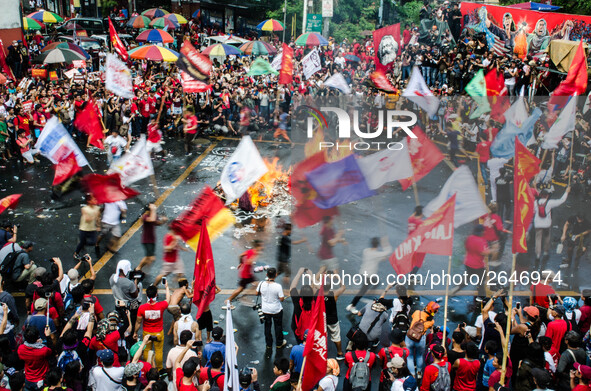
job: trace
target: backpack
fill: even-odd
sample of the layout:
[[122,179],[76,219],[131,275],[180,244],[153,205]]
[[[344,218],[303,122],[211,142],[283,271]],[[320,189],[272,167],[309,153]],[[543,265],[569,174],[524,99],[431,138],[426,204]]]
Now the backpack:
[[70,287],[70,283],[68,283],[65,292],[63,296],[63,301],[65,313],[67,318],[71,317],[71,316],[75,310],[76,305],[73,300],[73,298]]
[[57,365],[63,372],[65,369],[67,364],[73,361],[81,361],[80,358],[75,350],[65,350],[59,355]]
[[368,387],[370,379],[370,368],[367,362],[370,358],[370,354],[367,350],[364,358],[360,360],[356,355],[355,351],[353,351],[352,354],[354,361],[353,365],[350,372],[349,380],[351,384],[352,391],[363,391]]
[[395,328],[400,330],[404,332],[407,332],[410,326],[410,319],[407,312],[407,307],[405,304],[402,308],[402,310],[397,313],[393,320],[392,324],[392,328]]
[[548,202],[548,198],[545,203],[542,205],[539,200],[538,203],[538,213],[541,218],[545,218],[547,215],[546,206]]
[[411,325],[407,332],[407,337],[411,340],[415,342],[419,342],[423,336],[425,332],[424,320],[420,319]]
[[216,374],[218,375],[212,377],[211,371],[211,367],[207,369],[208,380],[210,387],[209,389],[213,391],[221,391],[217,383],[218,378],[222,376],[223,374],[224,373]]
[[[393,383],[389,378],[387,365],[386,367],[382,369],[383,379],[380,389],[386,391],[390,391]],[[391,361],[391,360],[394,356],[391,352],[389,347],[385,348],[384,347],[384,351],[386,359],[386,363]],[[403,348],[402,353],[402,357],[406,363],[407,356],[408,356],[405,350]]]
[[442,366],[435,364],[430,364],[438,367],[438,375],[434,382],[430,386],[431,391],[451,391],[451,379],[450,374],[447,368],[447,364]]
[[[567,319],[564,319],[566,323],[566,328],[565,335],[574,328],[573,327],[573,323],[571,323],[571,321]],[[561,354],[566,350],[567,350],[567,346],[565,340],[565,338],[562,338],[561,341],[559,351]]]
[[15,264],[17,259],[19,255],[26,252],[23,250],[17,250],[19,251],[14,250],[14,242],[12,245],[13,251],[8,254],[0,266],[0,273],[3,278],[11,277],[16,269],[23,269],[25,266],[21,266],[15,269]]

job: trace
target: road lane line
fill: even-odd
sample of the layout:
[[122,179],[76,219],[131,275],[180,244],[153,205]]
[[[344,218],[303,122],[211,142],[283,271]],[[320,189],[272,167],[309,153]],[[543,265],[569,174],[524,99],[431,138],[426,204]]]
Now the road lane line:
[[[218,142],[213,142],[208,146],[206,150],[189,165],[186,169],[160,196],[154,203],[159,207],[170,195],[191,173],[204,158],[214,149]],[[120,239],[116,250],[119,250],[139,229],[142,225],[141,215],[128,230],[124,234]],[[114,254],[110,252],[106,252],[93,266],[97,274],[113,256]],[[85,278],[90,278],[90,271],[86,273]]]

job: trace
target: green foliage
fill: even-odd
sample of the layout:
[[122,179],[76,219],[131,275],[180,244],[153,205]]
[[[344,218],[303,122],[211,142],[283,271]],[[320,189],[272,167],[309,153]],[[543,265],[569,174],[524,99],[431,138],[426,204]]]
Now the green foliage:
[[405,3],[400,9],[400,20],[402,24],[407,23],[413,23],[420,24],[419,12],[422,7],[422,2],[417,0]]
[[334,37],[337,43],[341,42],[346,38],[351,41],[355,39],[359,40],[363,38],[362,31],[373,31],[376,25],[379,2],[368,2],[361,0],[340,0],[334,4],[334,16],[331,21],[330,28],[330,35]]
[[[289,42],[289,38],[291,34],[292,28],[292,21],[295,14],[295,18],[296,34],[294,39],[301,34],[302,30],[301,28],[302,24],[303,4],[303,0],[287,0],[287,11],[285,27],[286,33],[286,41]],[[284,14],[283,9],[284,1],[275,1],[278,7],[271,11],[267,11],[266,18],[272,18],[278,20],[283,23]],[[281,36],[282,32],[275,32]],[[263,19],[259,20],[262,21]]]
[[118,5],[118,1],[116,0],[102,0],[101,2],[102,10],[102,14],[104,15],[108,15],[110,10],[114,7]]

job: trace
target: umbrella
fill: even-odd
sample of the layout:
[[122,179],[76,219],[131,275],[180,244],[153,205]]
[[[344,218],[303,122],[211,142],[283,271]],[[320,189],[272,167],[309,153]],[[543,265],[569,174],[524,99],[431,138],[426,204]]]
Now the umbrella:
[[277,20],[273,19],[269,19],[264,21],[257,25],[257,29],[264,31],[283,31],[284,29],[284,25],[280,22]]
[[192,18],[199,19],[201,16],[201,10],[200,9],[196,10],[192,15]]
[[77,45],[71,42],[54,42],[45,46],[41,51],[43,53],[57,48],[58,49],[68,49],[76,52],[82,55],[87,59],[90,59],[90,56],[84,49]]
[[28,17],[44,23],[58,23],[63,21],[63,18],[53,12],[42,10],[35,12],[28,15],[26,16]]
[[178,59],[179,53],[161,46],[153,45],[144,45],[146,46],[141,46],[130,51],[129,52],[130,57],[134,59],[143,59],[147,60],[158,61],[174,62]]
[[167,32],[163,30],[155,29],[146,30],[137,36],[136,41],[143,42],[152,42],[171,43],[174,41],[173,37]]
[[296,45],[301,46],[323,46],[328,45],[328,41],[324,37],[317,33],[309,32],[310,33],[305,33],[299,36],[295,41]]
[[256,40],[254,41],[250,41],[243,44],[239,47],[245,54],[250,55],[273,55],[277,53],[277,50],[271,45],[263,41]]
[[239,49],[229,45],[219,43],[210,46],[203,50],[202,53],[210,56],[225,57],[229,55],[239,55],[244,53]]
[[125,24],[129,27],[136,28],[146,28],[149,26],[150,20],[149,18],[145,16],[137,15],[138,16],[134,16]]
[[186,18],[179,14],[173,13],[163,16],[164,18],[176,23],[180,25],[187,24],[188,22]]
[[360,58],[354,55],[350,54],[344,56],[347,61],[358,62],[362,61],[361,60]]
[[45,64],[56,63],[70,63],[76,60],[86,60],[83,55],[75,51],[69,49],[59,48],[55,48],[55,49],[44,52],[35,58],[34,62],[41,62]]
[[142,12],[141,15],[151,18],[157,18],[169,14],[169,12],[163,9],[159,8],[152,8]]
[[160,17],[153,19],[149,24],[150,27],[162,29],[166,27],[166,28],[171,29],[175,29],[180,27],[180,24],[171,20],[167,19],[163,17]]
[[45,27],[43,23],[32,18],[28,17],[23,17],[23,28],[26,30],[40,30]]
[[69,30],[84,30],[84,27],[74,21],[67,21],[63,26],[64,29]]

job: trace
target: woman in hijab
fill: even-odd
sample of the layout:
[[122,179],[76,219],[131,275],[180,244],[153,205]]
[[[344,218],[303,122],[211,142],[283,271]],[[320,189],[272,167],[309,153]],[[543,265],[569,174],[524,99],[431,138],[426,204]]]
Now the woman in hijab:
[[527,51],[528,55],[533,55],[547,48],[550,38],[547,28],[547,23],[545,19],[542,18],[537,21],[533,32],[527,36]]

